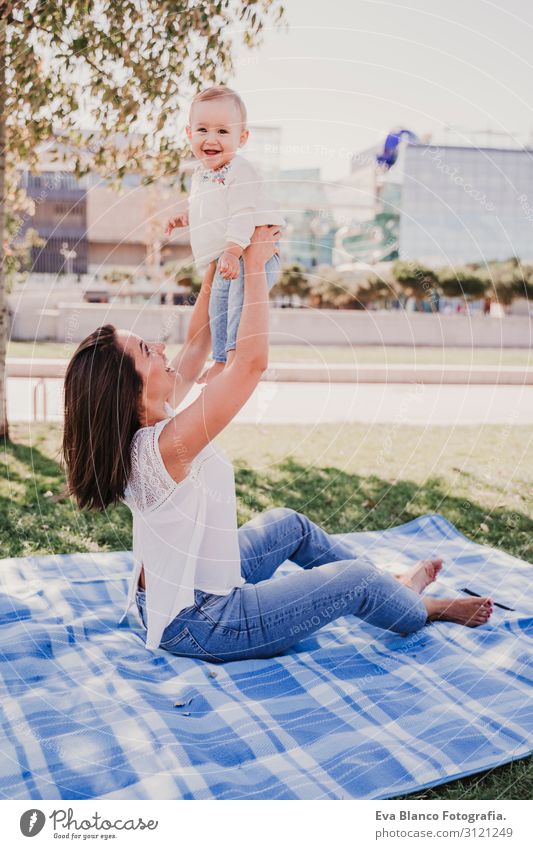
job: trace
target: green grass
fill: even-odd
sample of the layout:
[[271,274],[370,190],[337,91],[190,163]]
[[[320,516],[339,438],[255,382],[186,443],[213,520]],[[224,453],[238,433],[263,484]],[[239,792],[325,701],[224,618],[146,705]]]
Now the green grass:
[[[533,352],[528,349],[470,348],[415,347],[341,346],[281,346],[271,345],[269,354],[270,362],[334,363],[381,364],[387,363],[391,364],[482,365],[533,365]],[[41,343],[25,342],[9,342],[8,357],[25,357],[68,358],[77,346],[67,343],[45,342]],[[167,353],[170,358],[179,350],[179,345],[167,345]]]
[[[257,512],[280,504],[298,509],[331,532],[381,529],[403,523],[425,512],[440,511],[470,538],[498,547],[526,560],[533,561],[533,436],[529,427],[493,426],[449,429],[341,424],[316,427],[233,425],[219,439],[235,463],[239,521],[244,522]],[[55,499],[63,487],[63,476],[57,462],[60,437],[59,425],[13,424],[12,441],[5,446],[0,484],[0,532],[5,556],[131,548],[131,515],[124,504],[102,515],[77,512],[69,500]],[[417,794],[419,799],[529,799],[533,793],[533,766],[528,758]]]
[[270,345],[269,357],[272,362],[341,363],[371,364],[468,365],[533,365],[533,353],[528,349],[487,349],[428,347],[395,347],[361,346],[357,347],[343,346],[280,346]]

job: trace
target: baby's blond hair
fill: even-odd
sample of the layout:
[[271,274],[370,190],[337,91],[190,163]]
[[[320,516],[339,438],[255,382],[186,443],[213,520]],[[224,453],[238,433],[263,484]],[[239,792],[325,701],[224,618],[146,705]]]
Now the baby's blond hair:
[[236,91],[224,85],[215,85],[201,91],[195,95],[191,102],[190,115],[192,114],[192,110],[195,103],[204,102],[224,98],[230,98],[238,108],[240,112],[243,126],[246,126],[247,120],[247,114],[246,107],[243,100]]

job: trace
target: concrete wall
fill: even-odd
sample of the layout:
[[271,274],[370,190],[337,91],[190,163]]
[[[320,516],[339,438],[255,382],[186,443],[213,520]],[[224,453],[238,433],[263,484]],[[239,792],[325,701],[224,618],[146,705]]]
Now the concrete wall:
[[[528,316],[507,316],[502,319],[480,316],[416,314],[399,311],[365,311],[277,309],[270,310],[271,344],[295,345],[304,344],[313,345],[479,347],[530,348],[533,340],[533,320]],[[133,331],[149,339],[178,343],[183,341],[192,308],[128,304],[91,304],[60,301],[54,309],[42,304],[10,301],[15,313],[11,331],[12,340],[51,340],[75,342],[80,341],[98,326],[107,323]]]
[[302,342],[318,345],[346,345],[469,347],[530,347],[533,340],[533,321],[527,316],[507,316],[502,319],[482,316],[428,314],[399,311],[297,310],[272,310],[270,328],[273,342],[279,344],[298,344]]
[[101,304],[67,305],[59,304],[56,339],[63,342],[67,341],[78,342],[82,340],[98,326],[109,323],[126,330],[130,330],[149,340],[179,343],[184,339],[185,331],[183,325],[185,316],[176,309],[157,306],[145,306],[141,308],[136,304],[117,305]]

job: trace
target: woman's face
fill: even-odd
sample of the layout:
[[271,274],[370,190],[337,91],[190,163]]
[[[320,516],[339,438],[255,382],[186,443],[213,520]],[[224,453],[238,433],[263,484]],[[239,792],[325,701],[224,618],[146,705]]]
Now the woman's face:
[[135,360],[135,367],[143,382],[143,402],[161,402],[168,399],[175,385],[177,380],[181,381],[181,377],[168,363],[165,353],[165,343],[146,341],[134,333],[119,329],[116,334],[119,343],[123,348]]

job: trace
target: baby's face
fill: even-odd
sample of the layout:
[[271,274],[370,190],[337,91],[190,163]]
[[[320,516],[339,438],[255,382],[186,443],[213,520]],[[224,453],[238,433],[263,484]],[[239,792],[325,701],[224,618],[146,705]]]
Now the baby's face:
[[193,104],[190,117],[190,125],[185,129],[191,145],[193,154],[206,168],[219,169],[232,159],[240,147],[245,144],[248,137],[248,130],[243,126],[241,113],[236,103],[229,96],[210,101],[201,101]]

